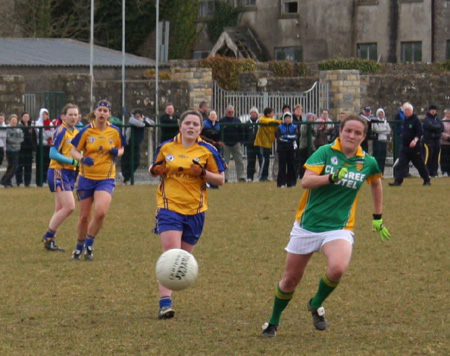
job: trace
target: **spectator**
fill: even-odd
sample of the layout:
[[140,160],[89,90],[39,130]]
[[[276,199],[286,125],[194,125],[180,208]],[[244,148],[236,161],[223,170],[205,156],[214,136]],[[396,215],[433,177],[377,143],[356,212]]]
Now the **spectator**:
[[19,156],[21,144],[23,140],[23,133],[21,129],[17,128],[18,120],[17,115],[13,114],[9,118],[9,129],[7,130],[6,145],[6,155],[8,160],[8,164],[7,169],[0,182],[5,188],[12,187],[11,181],[16,172],[18,168],[19,162]]
[[321,117],[317,119],[318,125],[316,125],[316,134],[314,140],[314,146],[315,150],[324,145],[329,143],[329,138],[328,140],[329,135],[331,135],[333,131],[333,127],[329,125],[325,124],[325,120]]
[[201,101],[199,104],[199,112],[201,113],[203,120],[207,120],[209,115],[209,113],[210,105],[208,101]]
[[303,120],[303,109],[302,105],[298,104],[294,106],[294,110],[292,118],[293,119],[293,123],[301,123]]
[[330,142],[333,142],[338,136],[339,138],[339,131],[340,125],[347,116],[348,115],[344,112],[340,112],[338,116],[338,121],[334,124],[333,131]]
[[[231,156],[233,157],[235,164],[237,179],[241,182],[245,182],[246,180],[244,172],[244,168],[241,142],[243,142],[243,127],[240,125],[241,121],[235,115],[234,107],[230,105],[226,108],[226,115],[219,122],[223,131],[224,143],[224,158],[227,165],[228,166]],[[226,181],[228,181],[229,173],[227,169],[226,174]]]
[[372,128],[374,140],[373,141],[373,155],[377,161],[381,172],[384,175],[385,164],[387,148],[388,138],[391,131],[391,128],[389,124],[386,120],[384,109],[380,108],[376,112],[376,120],[375,117],[372,121]]
[[245,127],[245,143],[247,150],[247,181],[250,182],[254,180],[256,161],[258,161],[259,169],[261,169],[263,161],[262,155],[260,151],[260,148],[254,145],[255,138],[258,131],[259,113],[256,107],[250,108],[250,117],[248,123],[251,124]]
[[8,126],[5,123],[5,119],[6,117],[4,113],[0,112],[0,166],[2,165],[4,158],[6,146],[7,129],[3,129],[1,128],[5,128]]
[[[36,183],[38,187],[42,187],[44,182],[47,182],[47,173],[50,161],[49,153],[52,136],[55,130],[50,126],[53,126],[51,121],[49,117],[49,111],[45,108],[41,108],[40,111],[38,120],[36,122],[35,126],[45,126],[45,128],[39,128],[35,129],[37,146],[36,149]],[[40,133],[42,130],[42,144],[40,141]]]
[[430,105],[423,123],[423,139],[425,154],[425,163],[429,173],[430,177],[438,177],[439,159],[441,147],[441,134],[444,129],[443,123],[437,114],[437,109],[436,105]]
[[22,128],[24,139],[21,145],[19,156],[19,165],[18,169],[16,173],[16,179],[17,187],[24,183],[26,188],[30,186],[32,174],[33,151],[35,145],[33,139],[33,129],[29,128],[32,124],[30,118],[29,112],[23,112],[21,116],[21,120],[19,124]]
[[365,106],[362,113],[360,113],[360,116],[367,120],[369,125],[368,128],[368,132],[364,140],[361,145],[364,151],[368,153],[369,151],[369,147],[368,142],[369,144],[369,139],[372,139],[371,135],[372,135],[371,121],[374,118],[372,114],[371,107],[369,106]]
[[[141,110],[134,110],[129,120],[129,125],[133,126],[126,128],[126,139],[127,145],[124,146],[124,153],[121,160],[121,171],[123,178],[123,183],[126,184],[130,181],[132,174],[134,175],[140,164],[140,146],[144,138],[145,131],[145,127],[149,127],[155,125],[155,122],[151,119],[143,115]],[[132,168],[132,157],[133,159],[133,171]]]
[[277,150],[279,158],[279,166],[277,180],[277,187],[281,188],[288,187],[288,188],[295,187],[296,183],[295,160],[295,151],[297,147],[297,141],[298,135],[297,126],[292,121],[292,114],[286,111],[283,115],[283,122],[278,127],[276,132],[277,144]]
[[175,114],[175,110],[173,104],[168,103],[165,108],[164,114],[160,116],[160,124],[165,125],[161,127],[161,142],[165,142],[165,141],[173,139],[178,133],[178,123],[179,117]]
[[446,108],[444,112],[445,115],[442,121],[444,126],[444,130],[441,135],[441,170],[443,175],[446,174],[450,177],[450,108]]
[[293,123],[297,125],[297,131],[298,135],[297,144],[297,149],[295,149],[295,163],[296,177],[299,176],[300,168],[300,152],[298,148],[300,143],[299,141],[300,139],[300,126],[303,121],[303,109],[302,105],[298,104],[294,106],[294,110],[292,118],[293,119]]
[[201,134],[201,138],[215,146],[217,150],[221,150],[219,149],[224,145],[220,143],[220,125],[218,121],[218,117],[215,110],[211,110],[206,118],[203,122],[203,128]]
[[[316,125],[312,124],[303,124],[300,128],[299,153],[300,157],[299,170],[299,178],[302,179],[305,171],[304,166],[305,163],[309,157],[314,151],[313,144],[313,139],[316,135]],[[306,122],[311,123],[315,122],[317,116],[313,113],[306,113]]]
[[431,185],[429,175],[423,159],[422,151],[420,142],[423,132],[422,124],[416,114],[413,113],[413,107],[409,102],[405,102],[402,107],[405,118],[403,121],[402,130],[402,135],[400,151],[399,155],[398,168],[395,174],[395,181],[388,184],[391,186],[401,186],[402,182],[406,175],[410,160],[414,166],[418,169],[419,173],[423,180],[423,185],[427,186]]
[[[210,143],[220,152],[220,150],[223,145],[220,141],[220,124],[218,123],[218,119],[216,111],[211,110],[206,120],[203,121],[203,128],[201,134],[201,138]],[[211,183],[207,183],[207,186],[212,189],[219,189],[219,186]]]
[[263,158],[262,167],[259,173],[259,181],[267,181],[270,161],[270,155],[272,152],[272,148],[275,138],[275,136],[278,125],[282,123],[282,120],[274,119],[274,111],[271,107],[264,108],[264,115],[259,118],[259,125],[255,140],[254,145],[259,147]]

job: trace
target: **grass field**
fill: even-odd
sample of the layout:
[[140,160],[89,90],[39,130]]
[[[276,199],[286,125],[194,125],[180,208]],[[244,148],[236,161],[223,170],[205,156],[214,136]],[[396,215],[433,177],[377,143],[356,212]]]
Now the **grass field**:
[[410,178],[399,188],[385,187],[384,221],[392,234],[391,241],[382,243],[376,233],[371,232],[372,207],[369,188],[365,186],[361,192],[357,216],[356,241],[352,262],[341,284],[325,303],[330,328],[323,332],[315,331],[305,304],[315,293],[318,281],[325,268],[325,260],[319,253],[314,256],[294,298],[283,315],[277,338],[261,339],[261,326],[270,316],[274,290],[283,270],[286,245],[302,189],[276,189],[275,183],[231,184],[209,192],[210,206],[203,235],[195,251],[200,270],[196,284],[192,288],[174,294],[175,319],[162,321],[157,319],[158,299],[154,265],[161,252],[158,237],[151,232],[154,222],[156,185],[118,186],[106,222],[96,242],[95,261],[70,261],[70,253],[75,246],[77,211],[64,223],[58,235],[58,244],[68,249],[66,253],[46,252],[40,240],[53,210],[53,197],[46,188],[0,189],[1,223],[0,356],[48,355],[449,355],[449,282],[450,260],[449,209],[450,178],[434,179],[431,187],[422,187],[420,179]]

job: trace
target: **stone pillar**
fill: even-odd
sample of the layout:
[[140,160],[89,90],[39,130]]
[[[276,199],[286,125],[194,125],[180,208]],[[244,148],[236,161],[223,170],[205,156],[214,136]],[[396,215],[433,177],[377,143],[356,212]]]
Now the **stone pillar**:
[[320,71],[320,82],[329,82],[329,91],[330,103],[329,107],[330,115],[334,120],[341,111],[348,113],[359,113],[361,108],[361,84],[360,75],[358,70],[333,70],[329,71]]
[[189,91],[189,105],[191,108],[198,109],[199,103],[205,100],[211,102],[212,100],[212,87],[213,89],[212,70],[209,68],[197,68],[195,67],[189,68],[171,67],[171,76],[173,80],[184,81],[188,83]]

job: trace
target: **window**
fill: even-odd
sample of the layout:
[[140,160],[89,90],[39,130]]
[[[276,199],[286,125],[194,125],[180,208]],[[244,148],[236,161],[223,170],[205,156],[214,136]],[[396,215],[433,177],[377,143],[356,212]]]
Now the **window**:
[[193,59],[197,60],[205,58],[207,58],[210,52],[208,51],[194,51],[193,55]]
[[446,59],[450,59],[450,40],[447,40],[446,49]]
[[285,60],[295,62],[302,62],[303,60],[303,52],[302,47],[298,46],[300,47],[293,47],[275,48],[275,59],[278,60]]
[[215,1],[200,1],[199,6],[199,17],[201,18],[210,17],[214,14],[215,6]]
[[284,14],[297,14],[298,12],[298,1],[285,0],[281,0],[281,13]]
[[377,61],[378,56],[377,53],[377,44],[375,43],[370,43],[368,44],[358,44],[357,49],[357,54],[358,58],[364,59],[368,59],[372,60]]
[[421,42],[404,42],[402,43],[401,44],[401,62],[421,62],[422,60],[422,49]]
[[255,6],[256,4],[256,0],[241,0],[240,2],[241,6]]

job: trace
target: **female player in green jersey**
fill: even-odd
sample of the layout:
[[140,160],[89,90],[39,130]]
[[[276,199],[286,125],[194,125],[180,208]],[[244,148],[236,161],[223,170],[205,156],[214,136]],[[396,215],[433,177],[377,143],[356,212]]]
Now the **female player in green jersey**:
[[323,302],[337,286],[350,262],[354,237],[353,229],[358,192],[365,180],[370,184],[374,207],[373,222],[373,230],[379,231],[382,241],[387,240],[391,237],[382,220],[382,194],[381,173],[375,159],[362,150],[360,146],[367,133],[367,122],[359,116],[351,115],[341,123],[339,136],[333,143],[322,146],[308,159],[305,165],[306,170],[302,180],[302,186],[305,190],[298,207],[295,220],[286,249],[287,253],[284,275],[276,288],[272,313],[269,322],[263,325],[262,337],[275,337],[282,313],[292,298],[296,288],[302,278],[308,263],[313,253],[321,250],[327,260],[327,271],[320,280],[316,295],[308,302],[307,306],[312,315],[314,327],[319,330],[325,330],[327,326]]

